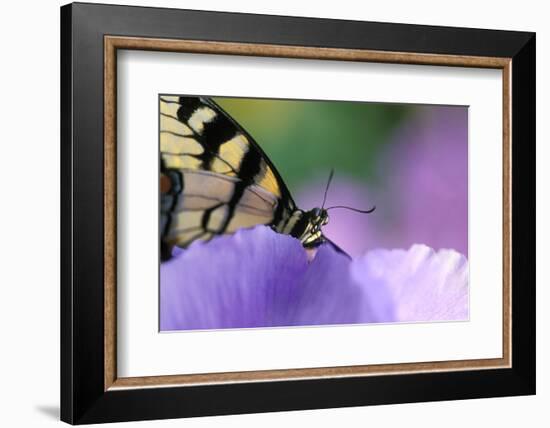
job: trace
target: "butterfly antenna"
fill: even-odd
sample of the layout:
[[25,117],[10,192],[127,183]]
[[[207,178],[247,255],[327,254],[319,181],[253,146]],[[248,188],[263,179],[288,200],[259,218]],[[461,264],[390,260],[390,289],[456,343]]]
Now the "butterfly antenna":
[[334,173],[334,168],[332,168],[330,172],[327,184],[325,189],[323,201],[321,209],[323,209],[325,204],[328,192]]
[[362,213],[366,214],[371,213],[376,210],[376,206],[373,206],[371,209],[367,210],[361,210],[354,208],[346,206],[333,206],[326,209],[327,211],[333,209],[347,209],[355,212]]

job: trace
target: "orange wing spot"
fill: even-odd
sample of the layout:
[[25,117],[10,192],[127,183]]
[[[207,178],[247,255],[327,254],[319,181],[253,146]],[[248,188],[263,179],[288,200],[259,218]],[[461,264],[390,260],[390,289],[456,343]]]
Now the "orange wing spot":
[[170,190],[172,186],[172,184],[170,178],[164,174],[161,173],[160,178],[160,189],[161,193],[168,193]]

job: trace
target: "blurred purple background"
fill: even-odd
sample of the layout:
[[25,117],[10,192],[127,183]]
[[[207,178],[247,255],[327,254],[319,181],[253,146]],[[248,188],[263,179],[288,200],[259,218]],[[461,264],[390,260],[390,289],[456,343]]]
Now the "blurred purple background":
[[[330,210],[330,222],[324,229],[326,235],[352,256],[362,255],[366,250],[378,248],[408,248],[414,244],[424,244],[435,249],[453,249],[468,257],[468,109],[464,107],[451,107],[436,106],[429,108],[421,108],[407,118],[390,136],[377,159],[373,183],[369,184],[354,179],[337,170],[329,192],[326,206],[345,205],[365,210],[376,204],[377,210],[371,214],[360,214],[345,210]],[[317,177],[295,191],[295,200],[301,208],[308,209],[320,205],[323,198],[326,177]]]

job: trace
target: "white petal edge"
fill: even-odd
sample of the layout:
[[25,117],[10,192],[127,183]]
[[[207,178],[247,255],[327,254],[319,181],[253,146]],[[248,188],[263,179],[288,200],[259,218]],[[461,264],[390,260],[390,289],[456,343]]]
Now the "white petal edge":
[[354,280],[366,288],[383,287],[389,291],[393,302],[395,322],[464,321],[469,319],[469,270],[468,261],[465,256],[453,250],[447,249],[436,251],[423,244],[414,244],[409,250],[397,249],[393,250],[379,249],[373,250],[352,262],[351,273]]

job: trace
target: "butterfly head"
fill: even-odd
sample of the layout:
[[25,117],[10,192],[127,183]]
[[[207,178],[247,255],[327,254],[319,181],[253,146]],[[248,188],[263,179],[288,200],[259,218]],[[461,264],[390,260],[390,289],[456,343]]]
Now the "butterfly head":
[[314,208],[306,212],[300,211],[300,219],[295,224],[290,234],[299,239],[305,247],[315,247],[320,243],[323,237],[322,227],[328,223],[329,219],[327,211],[322,208]]
[[326,225],[329,221],[329,216],[327,210],[323,208],[314,208],[308,212],[308,215],[310,219],[310,223],[316,228],[320,229],[321,227]]

